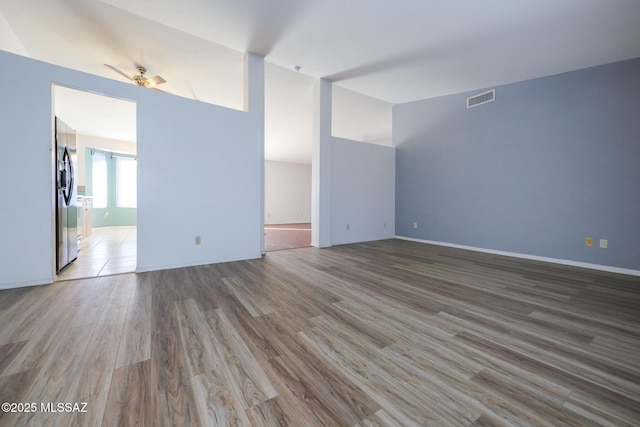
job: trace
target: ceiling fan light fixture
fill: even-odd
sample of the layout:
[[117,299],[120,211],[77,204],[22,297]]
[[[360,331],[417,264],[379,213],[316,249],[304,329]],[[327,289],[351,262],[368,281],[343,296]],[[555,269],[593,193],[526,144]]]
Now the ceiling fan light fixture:
[[138,75],[133,76],[133,80],[137,85],[145,87],[149,87],[147,80],[144,75],[145,75],[146,71],[147,71],[145,67],[139,65],[135,67],[137,68],[137,69],[140,74]]
[[147,70],[144,66],[136,65],[139,75],[135,75],[130,77],[125,73],[113,66],[106,64],[104,65],[124,77],[132,81],[139,86],[157,90],[159,90],[154,87],[167,82],[165,79],[158,75],[149,78],[145,77]]
[[147,81],[144,77],[140,75],[135,75],[137,76],[133,76],[133,81],[139,86],[148,87],[149,85]]

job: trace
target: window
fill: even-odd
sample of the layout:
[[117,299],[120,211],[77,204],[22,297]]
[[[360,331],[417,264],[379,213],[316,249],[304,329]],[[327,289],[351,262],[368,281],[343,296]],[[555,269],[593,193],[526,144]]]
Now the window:
[[105,153],[94,152],[92,159],[92,184],[93,206],[95,208],[107,208],[107,159]]
[[123,157],[115,157],[116,163],[116,206],[122,208],[137,208],[137,182],[136,177],[137,163],[135,158]]

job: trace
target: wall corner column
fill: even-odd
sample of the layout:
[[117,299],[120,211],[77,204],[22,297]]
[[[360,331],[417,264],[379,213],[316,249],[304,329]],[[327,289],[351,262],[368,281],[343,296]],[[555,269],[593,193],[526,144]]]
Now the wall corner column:
[[331,177],[332,115],[332,82],[325,79],[320,79],[314,83],[313,110],[312,168],[312,209],[311,213],[312,225],[312,235],[311,242],[312,246],[322,248],[331,246]]
[[244,110],[253,116],[258,124],[259,152],[259,163],[258,167],[260,179],[260,188],[259,227],[258,231],[260,238],[260,253],[265,254],[264,241],[264,216],[265,194],[264,166],[265,162],[265,86],[265,70],[264,57],[253,53],[248,53],[245,59],[245,77],[244,100]]

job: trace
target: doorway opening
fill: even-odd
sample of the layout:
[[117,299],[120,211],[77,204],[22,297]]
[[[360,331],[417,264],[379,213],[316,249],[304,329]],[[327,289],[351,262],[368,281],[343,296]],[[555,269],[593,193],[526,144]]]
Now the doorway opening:
[[76,131],[76,163],[75,172],[77,211],[77,258],[57,273],[56,280],[60,281],[135,272],[137,263],[137,185],[136,106],[135,102],[87,92],[54,84],[54,115]]
[[311,165],[266,160],[265,165],[265,213],[264,242],[265,252],[288,249],[293,249],[311,246]]

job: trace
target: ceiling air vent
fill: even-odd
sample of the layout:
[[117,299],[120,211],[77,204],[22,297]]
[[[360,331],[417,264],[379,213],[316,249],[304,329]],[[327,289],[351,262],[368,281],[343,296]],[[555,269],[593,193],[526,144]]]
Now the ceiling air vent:
[[495,100],[495,89],[467,98],[467,108],[475,107]]

